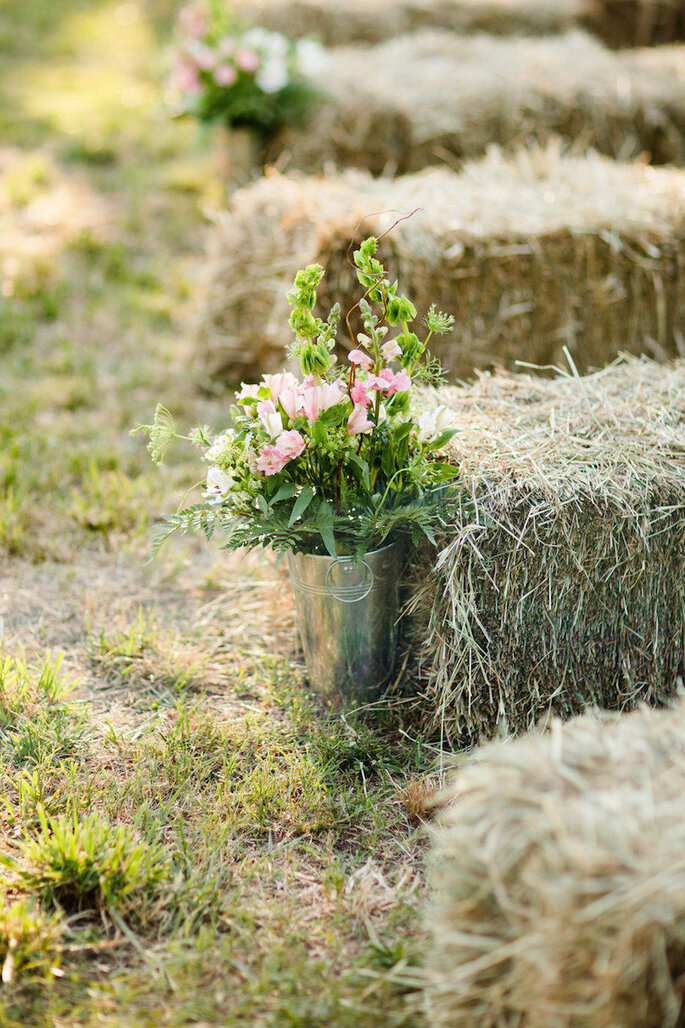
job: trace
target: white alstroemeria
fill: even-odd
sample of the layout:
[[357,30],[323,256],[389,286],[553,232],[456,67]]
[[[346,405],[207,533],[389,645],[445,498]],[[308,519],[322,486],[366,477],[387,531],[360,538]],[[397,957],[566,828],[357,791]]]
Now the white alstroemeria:
[[246,398],[257,399],[260,386],[257,384],[240,383],[240,388],[235,397],[236,402]]
[[287,85],[289,78],[286,61],[278,55],[273,55],[269,54],[255,76],[255,80],[257,84],[265,93],[273,94],[278,92]]
[[204,459],[214,464],[230,447],[234,437],[234,431],[230,429],[216,437],[211,445],[204,455]]
[[379,406],[377,424],[379,425],[383,423],[387,418],[387,411],[385,405],[381,403]]
[[227,473],[215,465],[208,469],[206,488],[206,496],[213,502],[219,503],[224,499],[233,488],[235,484],[235,480],[233,476]]
[[453,423],[453,412],[443,405],[437,407],[423,412],[418,419],[417,424],[417,439],[419,443],[424,443],[429,442],[436,438],[443,432],[451,427]]

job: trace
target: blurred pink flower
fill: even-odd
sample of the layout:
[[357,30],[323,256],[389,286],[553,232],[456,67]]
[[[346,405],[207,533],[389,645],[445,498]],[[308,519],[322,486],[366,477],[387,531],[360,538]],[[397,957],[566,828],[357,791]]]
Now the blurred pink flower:
[[215,70],[213,74],[214,79],[217,85],[227,88],[231,87],[236,81],[238,77],[238,73],[232,64],[220,64]]
[[372,358],[359,349],[354,349],[348,354],[348,358],[351,363],[360,366],[363,370],[368,371],[372,364]]
[[211,70],[217,65],[217,54],[213,49],[201,42],[191,38],[186,45],[187,52],[189,56],[195,63],[199,69],[207,71]]
[[192,95],[198,93],[201,89],[201,85],[198,74],[196,65],[186,60],[181,60],[174,68],[171,73],[169,80],[169,85],[171,89],[187,95]]
[[178,21],[179,27],[183,33],[196,38],[202,37],[209,26],[206,12],[195,6],[190,5],[181,9],[178,16]]
[[255,51],[242,48],[235,53],[235,62],[238,68],[245,72],[250,74],[255,72],[258,68],[260,63],[259,55]]
[[349,417],[347,424],[348,431],[352,434],[365,434],[369,432],[373,429],[374,425],[367,417],[365,408],[360,405],[355,405]]

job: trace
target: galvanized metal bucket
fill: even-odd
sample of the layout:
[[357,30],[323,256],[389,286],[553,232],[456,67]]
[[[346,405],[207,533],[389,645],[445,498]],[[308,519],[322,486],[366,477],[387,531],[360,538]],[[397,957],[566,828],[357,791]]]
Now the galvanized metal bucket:
[[395,543],[366,554],[363,561],[355,563],[352,558],[288,553],[290,575],[295,597],[299,631],[310,683],[314,689],[338,705],[350,700],[364,703],[376,698],[392,673],[396,658],[401,548]]

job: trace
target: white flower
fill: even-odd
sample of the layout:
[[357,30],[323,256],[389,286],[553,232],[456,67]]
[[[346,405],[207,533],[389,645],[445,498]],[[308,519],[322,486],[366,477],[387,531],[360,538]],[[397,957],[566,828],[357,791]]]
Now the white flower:
[[301,39],[295,44],[296,59],[298,67],[302,73],[311,76],[315,76],[324,69],[326,53],[324,47],[312,40],[308,39]]
[[418,428],[417,437],[419,443],[429,442],[436,438],[443,432],[451,427],[453,422],[453,412],[443,405],[437,407],[423,412],[420,416],[417,423]]
[[239,401],[246,398],[257,399],[258,393],[260,387],[259,384],[253,384],[241,383],[240,389],[236,395],[235,400]]
[[379,406],[378,417],[377,424],[379,425],[383,423],[387,418],[387,411],[385,405],[381,403]]
[[257,412],[259,420],[264,427],[271,438],[276,438],[283,430],[282,416],[277,412],[272,401],[264,401],[257,404]]
[[204,459],[212,463],[216,462],[229,448],[232,442],[234,435],[234,431],[229,429],[221,435],[216,437],[210,448],[204,453]]
[[258,71],[255,77],[256,84],[266,93],[272,94],[280,91],[289,81],[288,69],[285,60],[278,55],[268,55],[262,66]]
[[218,503],[222,501],[234,487],[235,481],[233,476],[225,472],[214,464],[207,472],[206,495],[211,501]]

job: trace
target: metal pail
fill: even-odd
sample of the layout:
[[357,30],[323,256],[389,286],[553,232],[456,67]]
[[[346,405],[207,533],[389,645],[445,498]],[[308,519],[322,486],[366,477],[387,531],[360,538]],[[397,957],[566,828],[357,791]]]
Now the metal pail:
[[395,543],[366,554],[363,561],[355,563],[352,558],[288,553],[290,575],[295,597],[299,631],[310,683],[321,694],[337,703],[352,699],[362,703],[375,699],[392,673],[396,656],[401,550],[399,544]]

